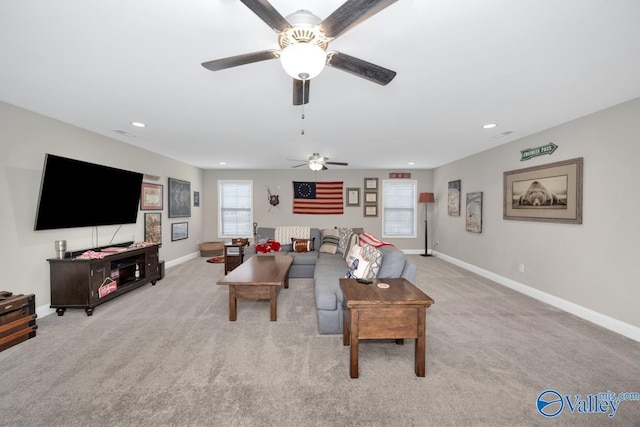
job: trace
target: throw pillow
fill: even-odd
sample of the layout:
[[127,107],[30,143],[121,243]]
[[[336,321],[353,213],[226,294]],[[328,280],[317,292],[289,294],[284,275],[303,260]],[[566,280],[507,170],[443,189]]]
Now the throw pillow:
[[367,278],[373,278],[377,277],[379,271],[382,264],[382,252],[372,246],[368,245],[363,245],[361,251],[360,255],[369,265],[369,269],[367,272]]
[[306,252],[313,251],[314,249],[314,242],[315,238],[311,239],[298,239],[292,238],[292,247],[294,252]]
[[353,246],[358,246],[358,236],[354,233],[352,233],[349,237],[349,238],[346,245],[346,251],[343,256],[346,261],[348,254]]
[[255,245],[256,251],[260,253],[264,253],[275,252],[279,251],[281,247],[280,243],[272,239],[268,239],[265,243],[259,243]]
[[347,272],[345,278],[367,278],[368,274],[369,267],[369,263],[362,258],[358,257],[353,262]]
[[337,229],[339,234],[339,242],[337,252],[344,255],[348,254],[350,248],[347,247],[350,237],[353,235],[353,231],[350,229],[341,227]]
[[318,251],[331,254],[335,254],[337,252],[339,241],[339,231],[336,229],[324,229],[322,235],[322,240],[321,245]]
[[347,264],[347,265],[351,266],[354,260],[357,259],[360,254],[362,250],[362,247],[358,245],[354,245],[349,252],[345,260]]

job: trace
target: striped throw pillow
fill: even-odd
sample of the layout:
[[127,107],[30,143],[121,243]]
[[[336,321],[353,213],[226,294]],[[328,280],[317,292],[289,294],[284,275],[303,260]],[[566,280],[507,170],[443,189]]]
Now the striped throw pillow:
[[339,231],[336,229],[324,229],[323,234],[321,245],[318,252],[322,252],[331,254],[335,254],[338,250],[339,238]]

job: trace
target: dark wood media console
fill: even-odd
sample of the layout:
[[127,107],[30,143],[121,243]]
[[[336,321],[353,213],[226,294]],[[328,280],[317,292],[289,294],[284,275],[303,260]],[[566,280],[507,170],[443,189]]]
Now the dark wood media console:
[[[58,315],[63,316],[67,308],[83,308],[88,316],[92,315],[95,307],[150,282],[154,285],[160,279],[159,256],[159,245],[151,245],[143,247],[128,249],[108,255],[100,259],[79,259],[75,258],[49,259],[50,268],[51,308],[55,308]],[[99,291],[102,286],[103,293]]]

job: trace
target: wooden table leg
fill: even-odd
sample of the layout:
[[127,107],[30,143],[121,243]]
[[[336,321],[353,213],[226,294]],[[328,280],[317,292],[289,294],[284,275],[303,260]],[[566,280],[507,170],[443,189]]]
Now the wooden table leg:
[[344,310],[343,313],[343,346],[347,346],[350,345],[350,332],[348,324],[347,318],[350,314],[350,310]]
[[417,310],[418,320],[418,326],[417,337],[415,343],[415,372],[418,377],[425,377],[426,332],[425,322],[426,322],[426,307],[421,307]]
[[358,311],[351,308],[350,313],[350,326],[351,324],[350,333],[350,378],[358,378],[358,359],[359,355],[358,352],[359,340],[358,336],[359,332],[359,328]]
[[282,286],[286,289],[290,288],[289,287],[289,277],[287,272],[287,275],[284,280],[284,285]]
[[270,320],[273,321],[277,321],[277,286],[270,286]]
[[237,315],[237,304],[236,291],[235,286],[231,285],[229,287],[229,320],[232,321],[236,321]]

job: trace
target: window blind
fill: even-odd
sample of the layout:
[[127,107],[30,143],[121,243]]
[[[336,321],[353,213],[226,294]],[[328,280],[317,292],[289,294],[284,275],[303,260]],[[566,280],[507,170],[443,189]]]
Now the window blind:
[[219,235],[222,237],[251,237],[253,232],[252,225],[253,220],[252,207],[252,181],[234,181],[222,180],[218,182],[219,192]]
[[416,188],[416,180],[383,180],[382,185],[382,207],[383,237],[416,237],[416,205],[417,201]]

